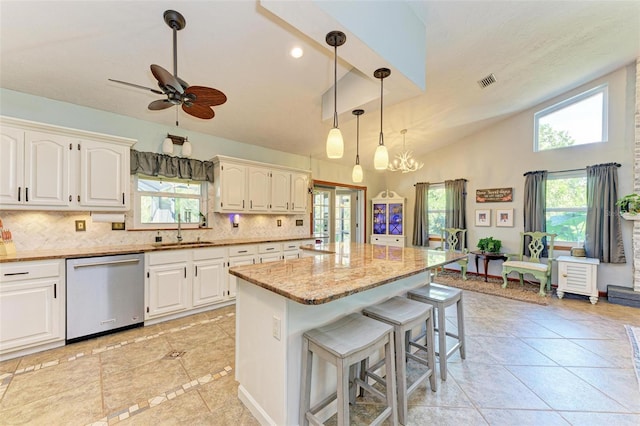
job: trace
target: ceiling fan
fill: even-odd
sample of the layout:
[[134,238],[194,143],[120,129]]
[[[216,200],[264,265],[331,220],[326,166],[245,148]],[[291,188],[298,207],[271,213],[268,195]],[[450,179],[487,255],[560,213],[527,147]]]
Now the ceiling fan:
[[185,27],[187,21],[179,12],[167,9],[164,13],[164,21],[173,31],[173,74],[156,64],[150,66],[152,74],[158,82],[159,90],[135,84],[113,79],[107,79],[110,81],[147,90],[160,95],[166,95],[166,99],[155,100],[148,105],[149,110],[161,110],[180,105],[185,112],[195,117],[203,119],[211,119],[216,115],[211,107],[223,104],[227,101],[226,95],[217,89],[201,86],[192,86],[177,76],[177,32]]

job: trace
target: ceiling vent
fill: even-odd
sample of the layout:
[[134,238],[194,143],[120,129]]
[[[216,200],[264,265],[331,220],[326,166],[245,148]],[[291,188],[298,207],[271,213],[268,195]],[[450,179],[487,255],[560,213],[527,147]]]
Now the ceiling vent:
[[483,89],[495,83],[496,83],[496,79],[493,73],[492,73],[478,81],[479,86]]

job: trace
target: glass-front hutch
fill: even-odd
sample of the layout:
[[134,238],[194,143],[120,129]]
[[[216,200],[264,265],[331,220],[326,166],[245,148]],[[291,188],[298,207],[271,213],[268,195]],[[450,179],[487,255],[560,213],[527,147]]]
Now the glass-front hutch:
[[371,243],[374,244],[404,247],[405,243],[404,218],[404,209],[405,199],[392,191],[387,190],[382,192],[372,199],[372,212],[373,216],[372,221],[372,228]]

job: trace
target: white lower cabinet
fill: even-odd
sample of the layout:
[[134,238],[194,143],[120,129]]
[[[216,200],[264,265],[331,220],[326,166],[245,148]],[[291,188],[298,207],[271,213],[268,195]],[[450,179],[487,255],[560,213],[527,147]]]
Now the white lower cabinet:
[[0,359],[6,359],[28,353],[64,345],[65,339],[65,294],[64,261],[60,260],[6,263],[0,265]]
[[[256,263],[257,247],[256,245],[243,245],[239,246],[233,246],[229,247],[228,267],[248,265]],[[227,273],[227,296],[235,299],[237,286],[237,277]]]
[[597,268],[600,260],[583,257],[559,256],[557,260],[558,264],[558,283],[557,294],[558,298],[562,299],[565,293],[571,293],[589,296],[589,299],[592,304],[596,304],[598,300],[597,275]]
[[227,272],[225,268],[227,259],[225,248],[204,248],[193,251],[193,269],[192,306],[197,307],[212,304],[222,301],[225,297]]
[[147,253],[145,257],[145,263],[147,270],[145,284],[145,321],[182,313],[188,313],[197,308],[203,307],[224,301],[226,284],[226,250],[223,246],[219,248],[208,248],[161,251]]
[[145,320],[183,311],[190,307],[190,280],[188,268],[190,250],[172,250],[167,251],[148,253],[145,260],[147,271],[145,295],[146,308],[145,313]]

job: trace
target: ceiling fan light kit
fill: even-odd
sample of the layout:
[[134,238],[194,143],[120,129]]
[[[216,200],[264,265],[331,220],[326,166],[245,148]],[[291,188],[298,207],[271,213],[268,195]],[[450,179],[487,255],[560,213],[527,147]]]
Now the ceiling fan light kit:
[[383,80],[390,75],[391,71],[387,68],[378,68],[374,73],[374,77],[380,79],[381,83],[381,93],[380,102],[381,106],[380,111],[380,127],[379,142],[374,157],[374,168],[377,170],[386,170],[389,163],[389,158],[387,149],[384,144],[383,127]]
[[328,135],[326,145],[326,149],[327,157],[331,159],[337,159],[342,158],[344,150],[344,143],[342,135],[338,127],[337,100],[337,47],[343,45],[346,41],[346,35],[340,31],[331,31],[326,36],[326,41],[330,46],[334,47],[334,119],[333,126]]
[[203,86],[192,86],[177,76],[177,32],[183,29],[186,25],[186,20],[179,12],[167,9],[164,13],[164,21],[173,31],[173,74],[155,63],[150,66],[151,72],[158,82],[159,90],[135,84],[113,79],[108,80],[118,83],[147,90],[157,94],[163,94],[168,98],[153,101],[148,105],[148,109],[154,111],[162,110],[175,106],[181,106],[182,110],[188,114],[201,119],[211,119],[216,115],[211,107],[224,104],[227,100],[226,95],[219,90]]
[[355,183],[359,183],[363,181],[363,170],[360,164],[359,157],[359,120],[360,116],[365,112],[361,109],[357,109],[352,111],[352,115],[356,115],[357,121],[357,139],[356,137],[357,145],[357,150],[355,164],[353,168],[352,175],[352,181]]

